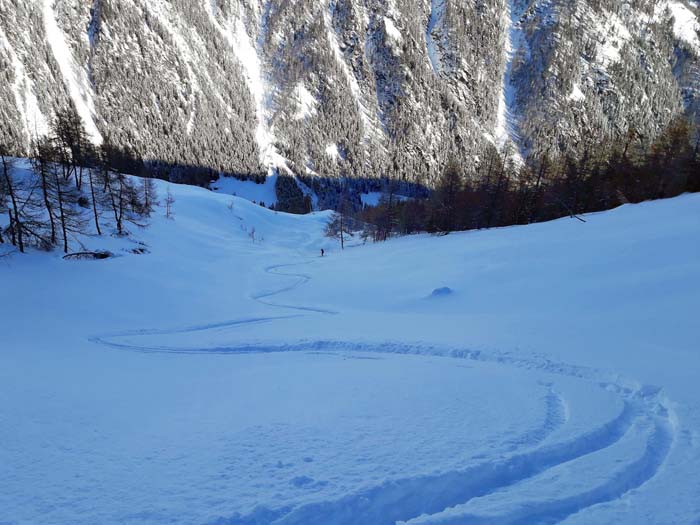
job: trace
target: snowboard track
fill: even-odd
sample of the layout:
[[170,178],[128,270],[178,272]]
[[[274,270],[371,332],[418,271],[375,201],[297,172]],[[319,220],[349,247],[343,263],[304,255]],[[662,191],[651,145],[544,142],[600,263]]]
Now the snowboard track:
[[[507,456],[491,458],[464,469],[433,474],[394,479],[335,500],[279,508],[259,507],[245,515],[238,513],[212,521],[212,525],[389,525],[424,517],[420,524],[461,525],[496,523],[517,525],[554,524],[591,506],[615,501],[645,484],[661,469],[673,445],[677,432],[677,417],[660,389],[591,368],[554,362],[543,356],[528,356],[507,352],[488,352],[420,343],[410,344],[399,342],[353,342],[338,340],[305,340],[284,344],[247,344],[202,348],[139,345],[118,340],[124,337],[182,334],[221,328],[267,323],[310,315],[338,315],[337,311],[319,307],[294,305],[275,302],[272,298],[299,288],[311,280],[310,274],[284,271],[309,262],[268,266],[263,270],[270,275],[294,279],[291,283],[279,288],[254,294],[251,298],[266,306],[295,311],[293,314],[239,319],[168,330],[148,329],[108,334],[90,338],[91,342],[117,349],[148,353],[236,355],[258,353],[296,352],[357,352],[439,356],[507,366],[577,379],[613,392],[621,399],[623,408],[615,417],[572,438],[552,443],[546,439],[567,421],[566,400],[551,387],[548,392],[546,416],[541,428],[529,432],[528,437]],[[498,516],[483,516],[465,513],[455,515],[444,512],[484,496],[505,491],[561,465],[580,460],[614,445],[637,428],[642,422],[652,429],[645,437],[644,452],[598,485],[554,500],[528,501],[524,507]]]

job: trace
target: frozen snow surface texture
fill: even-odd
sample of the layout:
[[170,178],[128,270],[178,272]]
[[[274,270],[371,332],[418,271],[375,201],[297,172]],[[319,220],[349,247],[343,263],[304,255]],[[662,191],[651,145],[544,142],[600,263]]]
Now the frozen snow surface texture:
[[[64,261],[58,254],[34,253],[0,258],[0,371],[0,504],[2,523],[62,525],[125,524],[473,524],[696,524],[700,516],[700,407],[696,313],[700,305],[700,195],[688,195],[587,216],[586,223],[568,219],[542,224],[433,237],[420,235],[340,251],[337,242],[322,236],[329,213],[298,216],[276,213],[241,198],[173,184],[174,218],[167,219],[158,207],[146,229],[133,226],[130,238],[81,237],[86,249],[107,248],[117,256],[104,261]],[[130,253],[134,245],[148,249],[144,256]],[[443,294],[446,285],[460,293]]]
[[[469,168],[492,147],[508,148],[517,161],[542,151],[576,153],[589,137],[615,140],[632,128],[652,140],[674,116],[684,112],[696,120],[700,106],[698,5],[688,0],[485,0],[466,2],[451,0],[149,0],[0,0],[0,61],[7,66],[7,82],[0,83],[0,138],[19,153],[27,152],[33,135],[44,133],[55,112],[72,102],[95,143],[105,137],[143,159],[246,176],[259,176],[279,172],[327,177],[408,177],[423,184],[432,185],[449,157]],[[337,144],[344,158],[326,153],[328,144]]]

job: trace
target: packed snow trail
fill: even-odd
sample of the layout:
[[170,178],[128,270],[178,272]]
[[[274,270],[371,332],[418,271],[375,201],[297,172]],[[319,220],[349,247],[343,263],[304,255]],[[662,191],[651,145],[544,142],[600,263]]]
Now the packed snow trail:
[[[612,501],[641,486],[654,476],[661,467],[673,443],[675,434],[673,413],[656,387],[644,386],[635,390],[623,383],[610,382],[599,372],[561,363],[529,361],[461,349],[392,343],[364,344],[342,341],[307,341],[277,345],[245,344],[202,348],[161,345],[140,345],[134,342],[141,336],[162,336],[273,322],[313,314],[340,314],[325,308],[274,302],[270,298],[296,291],[313,278],[308,274],[281,270],[311,263],[307,261],[272,265],[265,268],[266,274],[290,278],[292,282],[278,288],[253,294],[253,299],[267,306],[305,312],[297,315],[242,319],[169,331],[147,330],[90,339],[115,348],[142,352],[242,354],[309,351],[387,353],[437,355],[531,369],[584,381],[593,389],[615,390],[623,407],[617,416],[570,439],[549,443],[548,438],[567,422],[568,400],[550,389],[546,421],[540,430],[532,432],[530,439],[516,446],[512,455],[490,459],[466,469],[439,473],[429,476],[398,478],[339,499],[292,507],[275,508],[260,506],[250,515],[237,514],[214,523],[274,525],[391,525],[396,523],[456,525],[499,523],[509,524],[556,523],[591,506]],[[564,466],[592,461],[596,472],[605,471],[611,465],[595,465],[595,458],[623,441],[646,442],[641,456],[634,458],[594,487],[583,486],[559,499],[546,497],[547,489],[542,490],[542,498],[498,515],[469,513],[469,503],[497,494],[497,502],[508,498],[508,490],[513,489],[516,504],[518,488]],[[131,343],[118,342],[126,336]]]
[[305,306],[282,304],[268,301],[270,298],[284,293],[292,291],[305,284],[311,279],[311,275],[300,273],[291,273],[278,271],[285,268],[289,268],[301,265],[306,263],[293,263],[289,264],[280,264],[267,267],[265,270],[268,274],[298,278],[291,285],[269,292],[261,292],[253,295],[252,298],[262,304],[275,307],[324,314],[338,314],[339,312],[332,310],[322,308]]

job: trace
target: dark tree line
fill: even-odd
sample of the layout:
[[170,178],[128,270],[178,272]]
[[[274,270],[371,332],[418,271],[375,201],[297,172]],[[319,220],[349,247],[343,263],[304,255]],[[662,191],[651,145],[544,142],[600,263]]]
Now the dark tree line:
[[285,212],[299,214],[304,214],[312,212],[312,204],[311,197],[303,192],[295,180],[292,176],[280,173],[277,179],[275,189],[277,197],[277,203],[274,209]]
[[67,254],[79,235],[102,235],[106,228],[113,228],[116,235],[126,235],[126,223],[136,224],[151,213],[158,200],[153,179],[144,178],[138,183],[114,168],[124,163],[123,152],[106,141],[98,148],[91,143],[74,108],[70,107],[57,113],[48,136],[39,138],[34,143],[30,169],[18,169],[17,161],[9,156],[9,149],[0,144],[0,212],[7,216],[7,227],[0,227],[0,243],[9,242],[23,253],[29,245],[47,250],[58,246]]
[[647,144],[632,130],[620,144],[611,145],[592,143],[585,147],[580,158],[570,155],[554,158],[545,153],[520,166],[515,165],[510,154],[492,149],[475,170],[476,177],[468,179],[463,175],[469,170],[453,161],[447,164],[431,197],[426,200],[398,199],[391,187],[386,189],[378,206],[365,209],[355,217],[368,224],[367,235],[375,240],[384,240],[392,234],[408,234],[421,231],[436,233],[534,223],[569,216],[579,218],[582,214],[610,209],[622,204],[677,196],[683,192],[700,192],[700,133],[682,117],[673,121],[651,146]]

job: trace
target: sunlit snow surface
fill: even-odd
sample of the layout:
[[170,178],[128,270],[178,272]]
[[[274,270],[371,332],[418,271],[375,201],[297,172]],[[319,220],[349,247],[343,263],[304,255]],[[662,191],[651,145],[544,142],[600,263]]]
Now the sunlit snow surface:
[[[587,223],[566,219],[542,225],[433,237],[420,235],[339,252],[336,242],[321,236],[329,213],[295,216],[272,212],[245,200],[196,188],[173,186],[175,218],[167,221],[159,208],[146,230],[132,226],[132,240],[82,238],[87,247],[107,247],[120,257],[100,262],[66,262],[56,254],[33,253],[1,260],[0,280],[6,300],[0,310],[0,522],[58,524],[276,524],[661,523],[695,524],[700,516],[700,403],[695,315],[698,310],[700,197],[688,196],[587,216]],[[137,240],[146,244],[148,255],[128,254]],[[453,293],[431,296],[440,287]]]
[[665,7],[671,12],[673,19],[673,30],[676,37],[690,46],[693,51],[700,54],[700,37],[697,35],[700,28],[696,14],[691,11],[687,5],[680,1],[669,1],[667,2],[661,2],[657,9],[657,18],[659,11],[662,11]]

